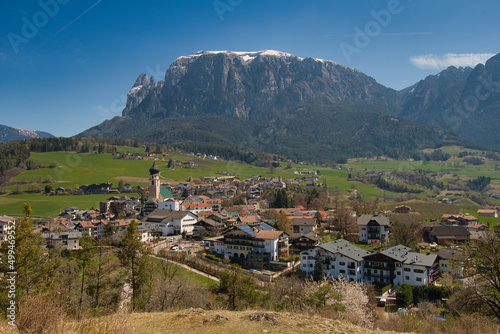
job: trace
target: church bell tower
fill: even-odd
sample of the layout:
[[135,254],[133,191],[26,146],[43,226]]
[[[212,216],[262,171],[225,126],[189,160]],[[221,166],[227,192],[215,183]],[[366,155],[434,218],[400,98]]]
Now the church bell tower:
[[159,170],[155,162],[152,167],[149,170],[150,174],[149,185],[149,199],[159,199],[160,197],[160,187]]

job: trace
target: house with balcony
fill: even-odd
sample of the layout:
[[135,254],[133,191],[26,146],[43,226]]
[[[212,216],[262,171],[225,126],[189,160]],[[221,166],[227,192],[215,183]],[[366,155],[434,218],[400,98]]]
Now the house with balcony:
[[79,243],[79,239],[81,238],[81,234],[77,231],[65,231],[61,232],[46,232],[41,234],[42,242],[41,241],[42,246],[45,246],[49,248],[54,248],[60,246],[62,250],[77,250],[80,248]]
[[339,239],[328,243],[319,245],[313,249],[301,252],[301,270],[308,275],[312,275],[315,267],[317,253],[321,254],[321,256],[323,267],[323,271],[328,278],[333,279],[337,279],[342,276],[348,281],[353,280],[359,282],[363,281],[364,265],[364,261],[363,257],[371,253],[356,246],[343,239]]
[[221,256],[225,256],[231,259],[231,261],[239,264],[246,268],[268,268],[271,261],[278,261],[280,256],[288,256],[289,252],[288,237],[283,231],[279,231],[264,223],[251,226],[247,225],[237,225],[230,227],[223,236],[206,239],[207,247],[208,252]]
[[402,245],[394,246],[378,252],[372,253],[351,244],[345,240],[341,239],[317,246],[313,249],[301,252],[301,270],[308,275],[313,275],[317,251],[322,255],[323,271],[328,278],[337,279],[341,276],[348,280],[353,280],[379,286],[385,286],[390,285],[394,288],[403,283],[414,285],[430,285],[439,277],[439,263],[437,254],[411,252],[411,249]]
[[314,232],[317,228],[317,221],[315,217],[313,216],[287,216],[290,222],[291,232],[292,233],[298,233],[305,234]]
[[387,216],[376,213],[377,214],[371,215],[363,215],[357,218],[357,224],[359,232],[359,242],[364,243],[372,244],[373,243],[381,243],[389,240],[389,235],[392,224],[390,220]]
[[401,245],[397,245],[375,253],[364,256],[364,282],[382,286],[391,284],[394,288],[403,283],[413,285],[428,285],[433,283],[439,275],[439,268],[438,257],[436,254],[411,252],[411,248]]

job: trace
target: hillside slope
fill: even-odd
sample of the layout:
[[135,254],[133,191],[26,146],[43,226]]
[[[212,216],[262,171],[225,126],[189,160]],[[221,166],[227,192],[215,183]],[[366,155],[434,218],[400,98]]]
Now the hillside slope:
[[[374,333],[395,333],[360,327],[345,321],[335,320],[306,314],[247,311],[234,312],[221,310],[215,311],[208,311],[200,309],[189,309],[176,312],[152,313],[136,313],[116,316],[111,320],[113,325],[122,333],[147,333],[151,334],[160,333],[201,333],[210,334],[233,333],[245,334],[266,333],[299,333],[303,334],[324,333],[349,333],[353,334]],[[64,333],[76,333],[82,332],[82,327],[88,326],[87,331],[94,326],[98,326],[98,321],[93,324],[68,324],[65,328]]]

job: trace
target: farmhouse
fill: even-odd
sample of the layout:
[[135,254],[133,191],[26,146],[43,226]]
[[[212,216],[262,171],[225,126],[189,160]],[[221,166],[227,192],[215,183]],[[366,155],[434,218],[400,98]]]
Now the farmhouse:
[[471,234],[465,227],[461,226],[435,225],[430,226],[425,226],[423,230],[424,232],[424,240],[431,242],[435,242],[441,245],[446,245],[453,244],[470,240],[470,236]]
[[498,218],[498,211],[495,209],[478,209],[477,212],[478,216],[483,217],[491,217]]

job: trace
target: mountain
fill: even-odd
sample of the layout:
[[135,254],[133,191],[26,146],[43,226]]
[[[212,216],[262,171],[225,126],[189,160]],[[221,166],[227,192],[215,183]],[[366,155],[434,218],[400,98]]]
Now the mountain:
[[500,122],[500,66],[500,54],[489,59],[485,64],[479,64],[473,69],[469,67],[461,68],[450,67],[436,75],[429,76],[415,85],[400,92],[403,100],[401,111],[394,114],[425,125],[439,126],[444,129],[450,129],[463,137],[482,145],[500,149],[500,133],[498,129]]
[[202,148],[206,151],[221,146],[234,146],[242,148],[253,148],[299,160],[320,161],[344,160],[349,157],[385,155],[393,157],[407,157],[412,150],[463,142],[459,137],[445,130],[423,126],[395,116],[401,112],[404,94],[379,84],[374,79],[359,71],[331,61],[312,58],[302,58],[278,51],[266,50],[257,52],[204,51],[177,58],[167,70],[163,81],[156,82],[143,73],[138,78],[128,94],[126,106],[122,115],[83,132],[78,136],[89,136],[113,138],[127,138],[167,144],[174,144],[178,147]]
[[48,138],[55,137],[51,134],[46,132],[29,130],[15,128],[3,125],[0,125],[0,143],[2,143],[31,138]]

